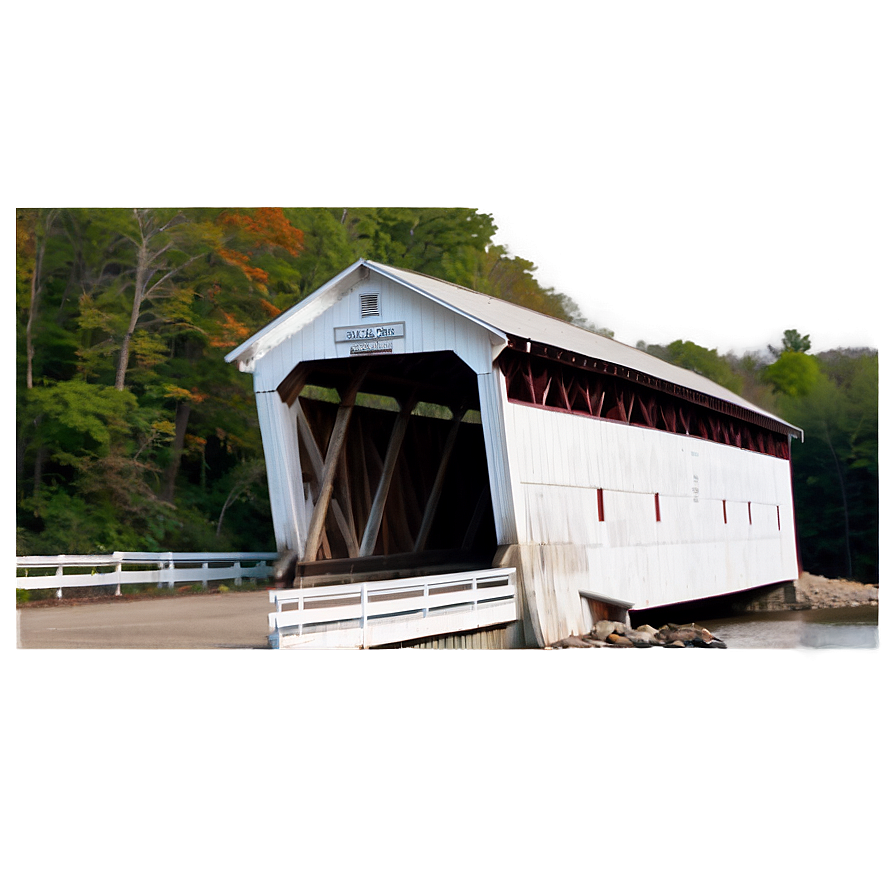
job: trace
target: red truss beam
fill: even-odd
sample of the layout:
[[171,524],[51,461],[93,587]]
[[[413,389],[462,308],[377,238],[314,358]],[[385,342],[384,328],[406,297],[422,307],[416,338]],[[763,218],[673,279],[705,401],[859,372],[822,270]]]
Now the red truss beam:
[[[541,358],[588,371],[612,376],[623,380],[640,384],[659,392],[669,394],[695,405],[706,407],[728,416],[743,420],[765,429],[785,435],[799,436],[799,430],[740,406],[623,366],[585,356],[544,344],[529,341],[521,337],[509,336],[508,347],[515,354],[520,354],[525,358]],[[502,358],[511,351],[505,350]]]
[[508,397],[511,401],[576,414],[687,435],[787,459],[790,455],[788,437],[796,431],[741,407],[609,363],[581,357],[547,346],[529,343],[530,351],[524,352],[512,343],[499,357],[499,365],[506,378]]

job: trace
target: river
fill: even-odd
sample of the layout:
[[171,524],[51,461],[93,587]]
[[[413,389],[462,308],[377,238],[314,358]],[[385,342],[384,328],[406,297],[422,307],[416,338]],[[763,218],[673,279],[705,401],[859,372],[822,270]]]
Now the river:
[[791,611],[757,612],[723,618],[699,620],[699,624],[710,631],[730,648],[879,648],[878,621],[878,606],[865,606]]

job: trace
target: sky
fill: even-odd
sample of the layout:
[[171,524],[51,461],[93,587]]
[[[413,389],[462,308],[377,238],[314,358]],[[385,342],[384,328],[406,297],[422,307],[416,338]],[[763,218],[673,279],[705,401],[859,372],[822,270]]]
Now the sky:
[[[88,44],[76,57],[83,84],[79,93],[55,80],[52,138],[26,144],[19,165],[22,203],[88,204],[336,205],[462,205],[492,213],[499,229],[495,240],[536,264],[539,282],[570,295],[589,319],[629,344],[689,339],[720,351],[762,350],[790,327],[811,336],[813,350],[880,343],[883,304],[893,298],[894,197],[893,64],[884,5],[780,1],[745,4],[632,2],[623,4],[554,2],[549,13],[505,3],[459,1],[441,13],[390,1],[374,12],[351,2],[352,28],[333,10],[296,11],[260,45],[242,41],[240,59],[227,73],[201,58],[156,70],[133,114],[108,117],[102,108],[128,109],[131,85],[106,73],[131,53],[125,43]],[[14,113],[43,134],[46,123],[39,90]],[[176,6],[182,25],[214,44],[222,35],[203,31],[203,19]],[[50,58],[68,48],[63,19],[46,50]],[[149,23],[142,39],[150,47],[165,27]]]

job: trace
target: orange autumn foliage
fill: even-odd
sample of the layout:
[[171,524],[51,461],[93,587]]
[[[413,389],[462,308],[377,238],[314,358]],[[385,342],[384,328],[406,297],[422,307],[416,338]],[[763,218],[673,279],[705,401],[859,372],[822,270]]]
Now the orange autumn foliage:
[[218,249],[218,253],[224,261],[239,268],[249,280],[258,283],[263,284],[267,282],[268,276],[267,272],[259,268],[251,266],[249,256],[234,250],[226,249]]
[[231,314],[225,311],[221,311],[225,320],[223,326],[221,333],[210,338],[210,345],[214,347],[224,348],[228,348],[236,345],[247,338],[250,334],[249,327],[241,323]]
[[251,214],[231,212],[223,212],[217,220],[224,227],[232,226],[254,237],[253,248],[265,246],[282,248],[295,258],[302,249],[304,236],[302,231],[290,224],[281,208],[258,208],[251,211]]

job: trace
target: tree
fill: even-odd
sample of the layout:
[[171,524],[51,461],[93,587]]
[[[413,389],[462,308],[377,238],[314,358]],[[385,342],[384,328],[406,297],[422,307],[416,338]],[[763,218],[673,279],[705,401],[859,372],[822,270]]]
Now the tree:
[[802,352],[788,350],[781,353],[775,362],[767,367],[762,374],[764,380],[772,385],[774,392],[792,396],[806,396],[818,381],[820,372],[819,364],[814,357]]
[[804,336],[800,335],[798,331],[794,329],[789,329],[784,331],[781,350],[770,345],[768,347],[769,352],[777,358],[784,352],[808,352],[811,346],[810,336],[808,334]]
[[743,386],[741,380],[732,370],[724,358],[720,357],[716,349],[709,349],[689,341],[683,341],[679,339],[666,346],[664,352],[664,360],[683,368],[691,370],[714,381],[739,395]]
[[793,442],[793,478],[802,558],[805,568],[823,575],[854,577],[861,581],[876,582],[879,576],[878,401],[878,354],[870,352],[851,357],[845,353],[831,353],[819,366],[818,376],[805,393],[779,394],[778,411],[787,419],[805,431],[805,442]]

